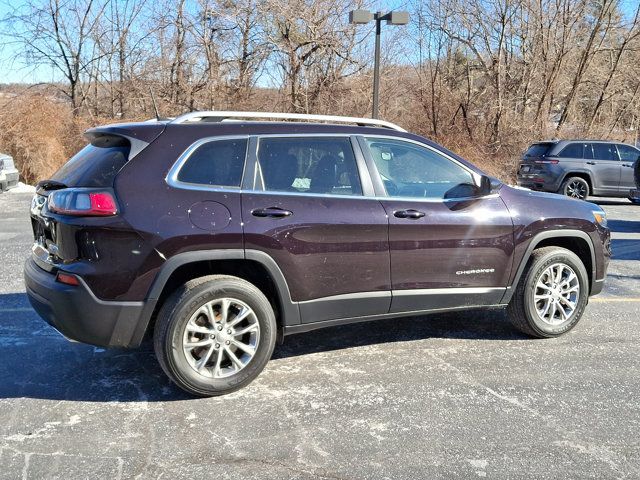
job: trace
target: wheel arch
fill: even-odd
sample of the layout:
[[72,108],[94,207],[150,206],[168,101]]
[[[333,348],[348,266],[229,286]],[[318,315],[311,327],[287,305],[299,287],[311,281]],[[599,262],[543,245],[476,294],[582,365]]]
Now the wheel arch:
[[521,259],[512,282],[506,291],[502,299],[501,303],[508,303],[510,300],[519,282],[527,264],[534,250],[544,247],[553,246],[564,248],[571,251],[577,255],[583,263],[588,274],[590,284],[589,291],[593,289],[596,273],[596,260],[593,242],[587,233],[579,230],[555,230],[537,233],[530,241],[524,254]]
[[230,249],[228,250],[206,250],[180,253],[168,259],[157,274],[146,298],[144,307],[133,336],[132,344],[139,344],[153,324],[153,319],[166,298],[177,288],[188,280],[211,274],[227,274],[242,278],[256,285],[266,295],[275,311],[279,329],[285,326],[300,324],[299,306],[291,300],[290,292],[284,275],[274,260],[265,252],[250,250]]
[[587,183],[589,187],[589,194],[593,194],[594,187],[590,172],[582,170],[572,170],[564,174],[560,183],[560,190],[567,179],[573,177],[578,177],[584,179]]

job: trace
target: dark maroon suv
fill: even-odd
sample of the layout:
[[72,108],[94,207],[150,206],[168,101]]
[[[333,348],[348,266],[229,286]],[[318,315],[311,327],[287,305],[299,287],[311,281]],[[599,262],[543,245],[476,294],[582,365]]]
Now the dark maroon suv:
[[569,331],[580,320],[590,296],[601,292],[610,254],[610,237],[604,212],[595,204],[504,185],[446,149],[387,122],[355,118],[230,112],[194,112],[171,120],[113,125],[91,129],[85,134],[90,143],[48,180],[40,183],[30,209],[35,242],[24,270],[30,303],[46,321],[70,339],[107,347],[137,347],[147,334],[153,335],[157,357],[164,370],[178,386],[196,395],[219,395],[241,388],[257,376],[271,356],[276,340],[290,334],[339,324],[429,312],[505,306],[516,327],[533,337],[554,337]]

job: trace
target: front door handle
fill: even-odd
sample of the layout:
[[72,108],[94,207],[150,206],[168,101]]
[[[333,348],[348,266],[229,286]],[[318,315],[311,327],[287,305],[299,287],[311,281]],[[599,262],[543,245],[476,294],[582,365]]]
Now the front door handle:
[[594,165],[597,163],[593,161],[587,161],[586,164],[590,165]]
[[252,210],[251,213],[254,216],[263,218],[268,217],[281,218],[291,216],[292,212],[288,210],[283,209],[276,207],[268,207],[266,208],[260,208]]
[[398,218],[402,218],[417,219],[421,218],[425,216],[425,213],[423,212],[412,209],[409,209],[405,210],[399,210],[394,212],[394,216]]

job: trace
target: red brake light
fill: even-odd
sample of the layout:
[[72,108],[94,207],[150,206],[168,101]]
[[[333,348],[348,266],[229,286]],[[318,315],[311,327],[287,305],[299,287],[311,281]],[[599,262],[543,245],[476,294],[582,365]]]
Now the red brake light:
[[61,283],[73,286],[78,286],[79,282],[78,278],[74,275],[61,272],[58,272],[55,280]]
[[556,160],[552,159],[550,160],[535,160],[534,163],[539,164],[558,164],[560,160]]
[[118,208],[113,194],[108,191],[93,191],[89,189],[81,188],[68,188],[51,192],[48,197],[48,209],[52,212],[65,215],[82,216],[112,216],[118,214]]
[[107,192],[101,192],[97,193],[89,193],[91,207],[91,211],[95,214],[102,215],[115,215],[117,212],[117,208],[115,200],[111,194]]

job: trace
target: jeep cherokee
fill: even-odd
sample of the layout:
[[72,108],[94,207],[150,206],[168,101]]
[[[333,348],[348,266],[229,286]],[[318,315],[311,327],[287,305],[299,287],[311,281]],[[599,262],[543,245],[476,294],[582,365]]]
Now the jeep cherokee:
[[247,385],[262,371],[277,342],[287,335],[333,325],[407,315],[487,307],[506,307],[515,326],[532,337],[555,337],[572,329],[581,318],[590,296],[601,292],[610,255],[610,236],[604,211],[594,204],[504,185],[447,149],[388,122],[342,117],[236,112],[193,112],[170,120],[111,125],[87,130],[89,144],[49,179],[39,183],[30,211],[35,241],[25,268],[26,291],[34,309],[51,325],[72,340],[108,347],[136,347],[149,334],[161,367],[176,384],[194,396],[222,395]]

